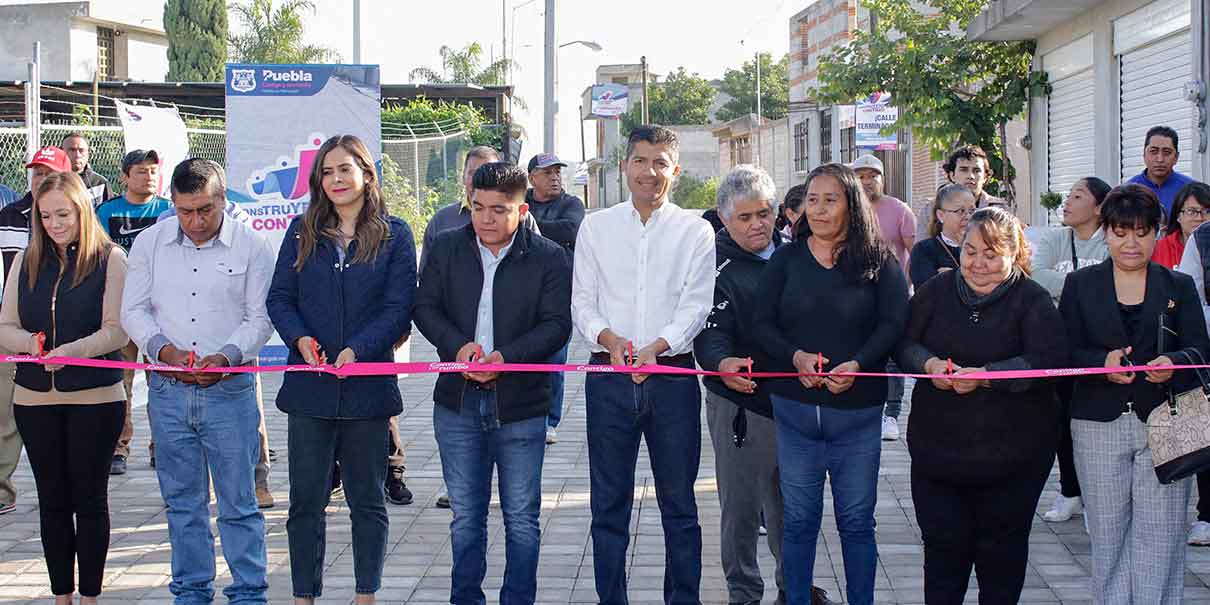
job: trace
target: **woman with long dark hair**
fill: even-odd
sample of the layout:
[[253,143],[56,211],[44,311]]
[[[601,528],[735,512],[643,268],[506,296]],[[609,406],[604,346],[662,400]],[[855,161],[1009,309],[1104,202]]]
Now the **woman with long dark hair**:
[[[808,373],[881,372],[904,329],[907,313],[907,284],[897,260],[880,242],[877,224],[854,172],[841,164],[825,164],[807,175],[804,213],[797,223],[795,241],[776,251],[761,276],[754,316],[756,341],[763,343],[776,369]],[[767,388],[773,402],[781,486],[785,502],[783,548],[785,584],[789,603],[809,603],[817,542],[822,516],[824,482],[830,475],[838,528],[844,555],[847,603],[872,604],[877,560],[874,519],[881,440],[881,414],[887,391],[887,379],[824,375],[767,381]]]
[[[283,242],[266,304],[276,330],[290,348],[289,363],[324,364],[330,361],[337,369],[351,362],[393,362],[392,348],[409,328],[416,285],[416,261],[413,236],[406,222],[388,215],[371,153],[356,136],[344,135],[329,139],[320,147],[310,179],[311,201],[306,214],[293,220]],[[290,478],[290,508],[287,526],[295,603],[308,605],[321,595],[325,545],[325,509],[329,501],[331,477],[338,462],[352,521],[353,562],[357,603],[372,603],[381,583],[388,526],[383,489],[386,470],[389,419],[403,409],[395,376],[338,377],[316,372],[286,373],[277,398],[277,407],[288,414]]]
[[806,190],[805,185],[799,184],[788,189],[780,206],[774,228],[779,231],[787,241],[793,239],[794,228],[798,220],[802,215],[802,208]]
[[[95,603],[101,589],[110,536],[107,494],[110,460],[125,418],[125,396],[121,370],[19,363],[13,395],[14,416],[32,468],[38,495],[41,541],[56,605],[69,605],[76,590],[75,576],[78,565],[80,603]],[[0,316],[0,348],[21,353],[119,360],[118,350],[129,340],[120,323],[120,310],[127,265],[125,252],[111,241],[98,221],[81,178],[70,172],[49,174],[37,187],[31,212],[29,247],[15,258],[6,281]]]

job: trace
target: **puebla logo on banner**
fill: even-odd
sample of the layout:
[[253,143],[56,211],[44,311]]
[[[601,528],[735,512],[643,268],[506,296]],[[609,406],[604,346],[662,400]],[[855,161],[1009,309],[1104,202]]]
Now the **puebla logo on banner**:
[[[380,88],[379,67],[375,65],[302,65],[228,64],[226,68],[227,164],[229,196],[249,213],[252,227],[266,236],[277,250],[292,220],[306,211],[310,197],[309,184],[320,146],[331,136],[348,133],[359,137],[369,148],[377,165],[381,166]],[[285,348],[270,346],[261,363],[284,362]],[[269,344],[280,345],[276,338]]]

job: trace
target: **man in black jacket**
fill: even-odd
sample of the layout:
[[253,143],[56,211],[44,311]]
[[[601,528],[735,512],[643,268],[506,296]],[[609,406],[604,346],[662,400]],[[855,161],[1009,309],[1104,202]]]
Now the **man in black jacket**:
[[[572,325],[570,311],[571,269],[568,257],[558,245],[519,226],[525,211],[526,173],[512,164],[493,162],[480,166],[473,178],[471,225],[436,236],[422,273],[413,317],[420,332],[435,345],[442,362],[543,363],[568,341]],[[491,499],[490,481],[495,466],[506,533],[506,571],[500,602],[535,602],[540,530],[541,479],[546,421],[551,397],[549,376],[539,373],[466,372],[441,374],[434,390],[434,427],[453,516],[451,535],[453,558],[451,603],[485,602],[482,584],[486,569],[486,520]]]
[[90,152],[88,141],[81,133],[73,132],[65,136],[61,142],[61,147],[66,153],[71,162],[71,169],[79,175],[83,181],[93,207],[97,208],[103,203],[113,197],[108,180],[93,170],[89,164]]
[[[778,480],[775,430],[771,400],[756,381],[741,376],[705,377],[707,417],[714,452],[721,512],[721,550],[730,603],[760,603],[765,589],[756,557],[762,513],[768,532],[768,544],[777,566],[775,577],[779,588],[779,602],[784,602],[781,543],[783,506]],[[728,173],[717,190],[718,214],[725,227],[716,234],[717,268],[713,307],[703,331],[694,339],[694,354],[702,368],[709,371],[736,372],[768,370],[769,365],[760,344],[752,339],[751,306],[756,296],[760,273],[783,239],[774,227],[778,207],[773,180],[763,169],[741,164]],[[825,591],[812,587],[813,603],[828,603]]]
[[[529,181],[532,187],[527,193],[526,198],[530,214],[535,218],[543,236],[557,243],[565,248],[570,259],[574,251],[575,240],[581,223],[586,215],[584,203],[577,197],[566,193],[563,189],[561,169],[567,165],[550,152],[533,156],[528,165]],[[547,424],[546,444],[554,444],[557,440],[556,429],[561,420],[564,395],[564,376],[560,372],[552,375],[552,402]],[[567,363],[568,342],[548,361],[553,364]]]

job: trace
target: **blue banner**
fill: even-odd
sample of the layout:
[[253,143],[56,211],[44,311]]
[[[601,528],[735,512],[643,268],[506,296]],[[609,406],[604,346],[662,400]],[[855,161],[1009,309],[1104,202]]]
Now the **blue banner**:
[[[319,148],[331,136],[350,134],[359,137],[370,150],[377,166],[381,161],[381,123],[379,66],[373,65],[284,65],[228,64],[226,68],[226,154],[228,182],[232,197],[251,215],[251,226],[269,238],[275,249],[279,248],[291,220],[305,212],[310,200],[309,182]],[[264,365],[284,363],[286,350],[276,335],[260,358]]]

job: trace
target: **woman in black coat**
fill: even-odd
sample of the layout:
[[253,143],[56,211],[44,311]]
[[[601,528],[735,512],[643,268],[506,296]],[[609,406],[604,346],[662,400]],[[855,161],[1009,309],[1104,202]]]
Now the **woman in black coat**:
[[[1183,594],[1186,521],[1192,478],[1160,485],[1154,470],[1145,424],[1150,413],[1167,399],[1170,389],[1181,392],[1193,387],[1196,379],[1194,372],[1150,371],[1143,373],[1121,372],[1076,378],[1071,404],[1071,425],[1075,466],[1080,479],[1092,550],[1092,592],[1095,603],[1180,604]],[[1110,259],[1067,275],[1059,306],[1068,330],[1074,364],[1081,367],[1202,363],[1210,349],[1202,308],[1192,279],[1151,261],[1162,216],[1160,202],[1151,190],[1139,185],[1127,185],[1113,189],[1101,204],[1101,217]]]
[[960,377],[971,372],[1061,367],[1068,357],[1062,321],[1046,290],[1028,278],[1029,252],[1020,222],[1003,208],[993,207],[974,212],[963,234],[959,271],[947,271],[923,283],[911,301],[907,333],[899,348],[899,365],[908,372],[933,374],[935,379],[917,381],[912,398],[912,414],[908,432],[912,494],[925,548],[925,599],[929,604],[963,603],[973,566],[978,577],[980,603],[1017,603],[1024,584],[1032,518],[1055,455],[1059,410],[1051,381],[1030,379],[998,380],[967,380]]
[[[266,304],[275,328],[290,349],[289,363],[316,365],[331,361],[336,369],[353,362],[392,362],[394,346],[409,328],[416,285],[416,259],[412,234],[406,223],[387,214],[371,154],[359,138],[346,135],[331,138],[320,147],[310,179],[311,203],[305,215],[292,221],[283,242]],[[290,509],[287,525],[295,603],[310,603],[321,594],[325,544],[325,515],[335,463],[339,463],[351,520],[356,602],[371,603],[381,584],[388,528],[383,489],[387,469],[388,419],[403,410],[396,376],[365,376],[342,378],[319,372],[286,372],[276,406],[289,416]]]

